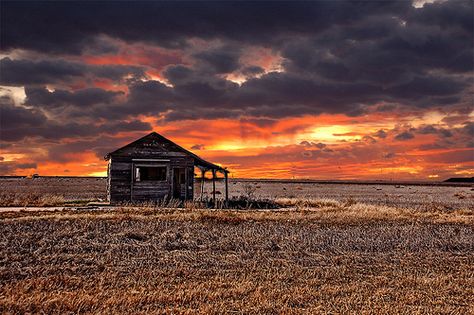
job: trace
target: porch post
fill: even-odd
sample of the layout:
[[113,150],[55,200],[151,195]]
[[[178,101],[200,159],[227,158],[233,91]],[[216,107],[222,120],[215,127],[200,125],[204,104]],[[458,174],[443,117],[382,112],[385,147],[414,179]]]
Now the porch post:
[[227,208],[228,202],[228,173],[225,169],[224,173],[225,181],[225,202]]
[[214,168],[212,171],[212,176],[213,192],[213,199],[214,207],[216,207],[216,188],[215,183],[216,175],[216,171]]
[[206,171],[204,169],[200,169],[201,171],[201,189],[200,200],[202,203],[203,197],[204,185],[205,175]]

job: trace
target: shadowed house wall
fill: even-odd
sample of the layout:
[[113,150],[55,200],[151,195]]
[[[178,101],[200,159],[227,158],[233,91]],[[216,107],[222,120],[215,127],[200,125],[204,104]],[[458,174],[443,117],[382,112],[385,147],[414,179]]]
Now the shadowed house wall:
[[193,199],[194,173],[194,166],[198,167],[204,172],[208,170],[224,172],[227,178],[227,171],[220,167],[204,160],[155,132],[154,132],[106,155],[105,159],[109,161],[108,172],[108,200],[113,203],[132,201],[156,201],[173,198],[182,200]]

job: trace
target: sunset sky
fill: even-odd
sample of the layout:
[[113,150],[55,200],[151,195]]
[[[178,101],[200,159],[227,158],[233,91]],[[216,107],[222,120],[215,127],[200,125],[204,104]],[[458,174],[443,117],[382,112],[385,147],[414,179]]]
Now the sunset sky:
[[420,1],[220,2],[1,2],[0,99],[0,175],[106,175],[107,163],[103,158],[105,154],[153,131],[157,132],[204,158],[227,167],[233,177],[275,178],[443,180],[449,177],[474,176],[474,130],[473,1]]

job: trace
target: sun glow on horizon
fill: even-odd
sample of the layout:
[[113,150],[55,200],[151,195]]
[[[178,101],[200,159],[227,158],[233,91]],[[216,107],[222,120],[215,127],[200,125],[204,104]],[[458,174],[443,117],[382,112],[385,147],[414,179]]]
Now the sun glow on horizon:
[[88,176],[99,177],[107,177],[107,171],[105,170],[106,171],[101,171],[89,173]]
[[308,132],[308,136],[313,140],[318,141],[333,142],[333,143],[337,142],[341,140],[356,140],[362,137],[354,133],[353,129],[348,126],[334,125],[335,126],[316,127]]

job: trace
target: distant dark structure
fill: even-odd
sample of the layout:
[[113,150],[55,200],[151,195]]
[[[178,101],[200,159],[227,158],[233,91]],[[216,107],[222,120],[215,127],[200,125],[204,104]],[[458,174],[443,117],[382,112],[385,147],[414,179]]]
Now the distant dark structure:
[[460,177],[453,177],[455,178],[450,178],[444,181],[444,182],[461,183],[474,183],[474,177],[468,177],[464,178]]
[[216,200],[215,180],[217,171],[225,175],[225,199],[228,200],[228,171],[224,168],[204,160],[196,155],[155,132],[153,132],[137,140],[106,155],[105,159],[109,161],[107,189],[109,202],[113,203],[131,201],[156,201],[166,199],[193,200],[194,168],[200,168],[202,178],[201,183],[201,200],[204,185],[205,173],[211,170],[213,187],[213,200]]

